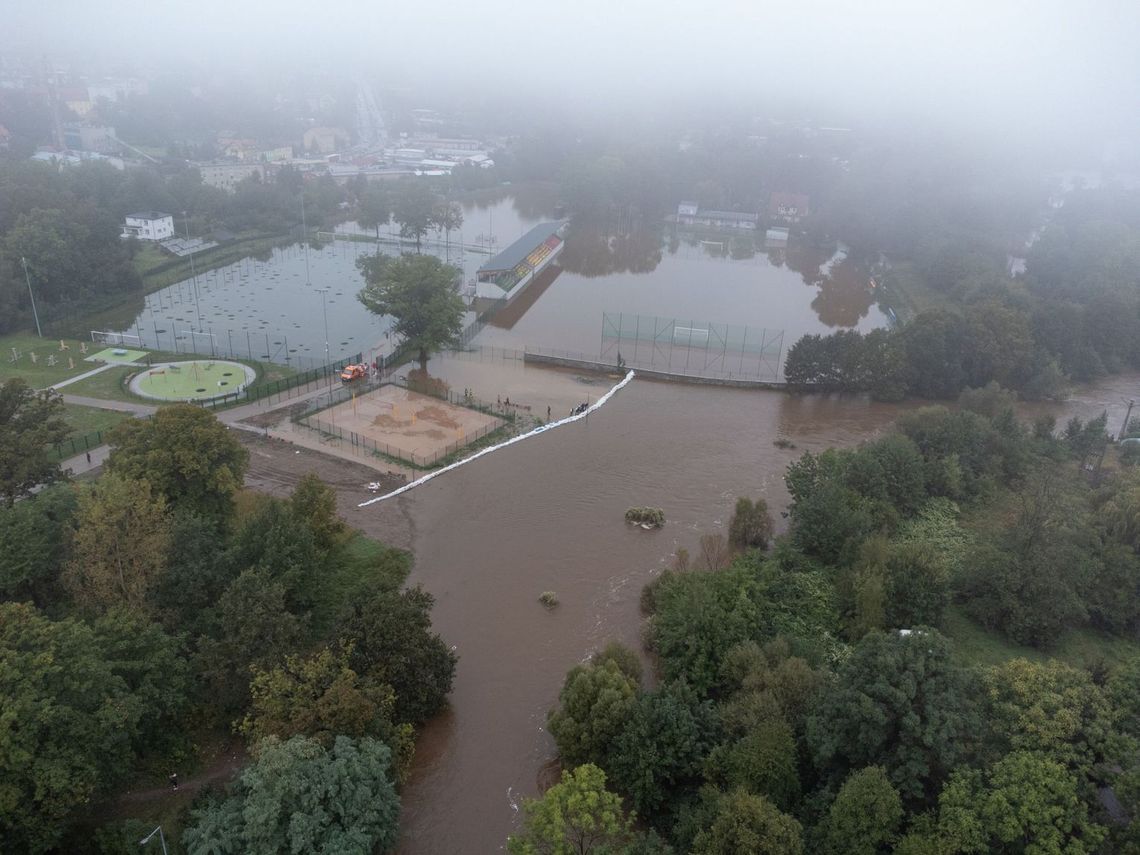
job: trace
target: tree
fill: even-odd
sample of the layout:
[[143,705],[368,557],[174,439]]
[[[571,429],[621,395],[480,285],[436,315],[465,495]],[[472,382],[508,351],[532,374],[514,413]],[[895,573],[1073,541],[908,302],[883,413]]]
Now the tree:
[[1095,852],[1105,833],[1103,828],[1089,821],[1087,804],[1079,797],[1077,779],[1059,763],[1033,752],[1017,751],[1004,757],[985,772],[965,769],[954,773],[939,798],[939,829],[943,837],[953,843],[952,851],[966,853],[1007,852],[1028,855],[1081,855]]
[[307,657],[293,655],[285,657],[284,663],[268,669],[253,665],[250,685],[251,707],[240,726],[240,731],[253,741],[272,735],[285,739],[297,735],[309,737],[328,748],[337,734],[353,737],[371,736],[389,740],[392,732],[391,715],[395,696],[390,686],[364,682],[348,665],[349,649],[343,647],[338,650],[325,648]]
[[88,493],[81,494],[70,558],[65,567],[62,579],[64,585],[81,609],[92,614],[100,614],[115,606],[123,606],[139,612],[149,609],[149,597],[164,569],[170,546],[170,527],[164,497],[152,495],[150,485],[144,481],[130,481],[107,472]]
[[336,514],[336,496],[332,489],[323,483],[315,473],[309,472],[301,478],[290,497],[290,509],[297,524],[307,527],[311,532],[318,548],[327,551],[332,549],[342,541],[346,528],[344,522]]
[[419,725],[443,709],[454,678],[457,658],[437,633],[431,631],[430,612],[434,599],[418,585],[402,592],[382,591],[369,600],[357,604],[342,624],[341,637],[353,646],[349,661],[351,668],[364,679],[390,685],[397,694],[393,720]]
[[729,543],[735,550],[756,549],[766,549],[773,533],[773,523],[764,499],[760,498],[754,502],[746,497],[738,497],[729,528]]
[[[171,685],[177,687],[183,674],[180,654],[172,650],[164,636],[145,634],[140,639],[134,629],[124,634],[104,623],[99,632],[77,620],[50,621],[29,604],[0,604],[0,799],[0,850],[35,853],[53,850],[69,817],[128,771],[137,750],[145,745],[144,735],[171,710],[164,690],[156,695],[146,688],[162,677],[155,671],[170,667]],[[122,644],[136,645],[128,657]],[[147,650],[148,642],[157,644],[157,650]]]
[[615,741],[609,762],[609,771],[620,790],[631,797],[634,807],[644,815],[652,815],[665,806],[676,791],[697,780],[706,757],[718,738],[718,720],[711,701],[701,701],[691,689],[682,682],[668,684],[656,692],[642,695],[633,709],[624,728]]
[[0,552],[0,597],[8,599],[33,599],[41,608],[56,599],[60,569],[65,559],[70,529],[78,503],[75,491],[67,484],[49,487],[9,508],[0,508],[0,542],[5,546]]
[[913,804],[931,802],[950,770],[968,755],[980,729],[966,673],[953,662],[949,643],[933,629],[917,629],[907,635],[871,633],[859,642],[850,658],[840,667],[836,681],[826,688],[808,721],[807,739],[819,767],[837,782],[846,778],[853,770],[880,764],[905,800]]
[[803,852],[802,829],[799,822],[778,810],[773,804],[763,797],[740,791],[735,791],[722,797],[712,825],[696,835],[692,852],[696,855],[736,855],[747,852],[753,855],[799,855]]
[[8,507],[12,506],[16,498],[29,494],[34,487],[57,480],[62,476],[57,462],[51,460],[48,453],[51,447],[66,438],[71,429],[63,420],[63,398],[51,390],[40,392],[33,391],[22,378],[12,378],[0,386],[0,495]]
[[513,855],[602,855],[626,844],[632,837],[633,818],[625,813],[619,796],[607,790],[605,773],[595,765],[587,764],[562,773],[561,781],[547,790],[540,799],[529,799],[524,802],[521,832],[508,838],[507,851]]
[[705,775],[728,790],[740,789],[766,797],[782,810],[789,810],[800,796],[800,785],[796,744],[792,730],[782,718],[774,717],[755,724],[746,735],[732,743],[720,745],[709,755]]
[[704,693],[716,683],[722,659],[734,645],[753,638],[762,626],[758,582],[750,569],[739,563],[717,573],[672,573],[655,591],[657,609],[651,620],[647,634],[651,646],[660,657],[662,672],[666,679],[684,678],[697,692]]
[[190,855],[274,855],[281,852],[306,852],[318,855],[369,855],[374,851],[389,851],[398,837],[399,800],[391,779],[391,752],[383,743],[367,738],[356,740],[339,735],[329,750],[322,747],[318,742],[298,736],[283,742],[272,736],[257,744],[255,761],[243,770],[232,796],[195,814],[193,824],[184,832],[183,841]]
[[568,674],[559,696],[559,708],[548,713],[548,728],[556,743],[563,763],[569,767],[589,762],[605,765],[614,741],[625,726],[636,702],[636,685],[613,660],[573,668]]
[[218,547],[224,540],[221,521],[189,511],[175,511],[170,518],[170,546],[165,562],[165,571],[156,581],[151,597],[159,618],[167,627],[197,635],[207,631],[212,619],[212,612],[226,588],[234,579],[241,568],[230,559],[230,554]]
[[271,578],[265,571],[251,568],[244,571],[226,587],[218,602],[210,634],[199,639],[196,667],[209,686],[214,707],[220,715],[228,716],[241,710],[247,702],[251,665],[264,665],[276,662],[292,651],[305,636],[306,623],[286,609],[286,587]]
[[[380,237],[380,227],[388,223],[392,215],[392,201],[388,192],[381,182],[368,183],[358,199],[357,214],[357,221],[361,227],[370,229],[375,227],[377,242]],[[379,252],[379,243],[376,251]]]
[[433,213],[433,224],[436,228],[445,232],[445,239],[449,248],[450,232],[461,228],[464,220],[462,208],[457,202],[442,202],[437,204]]
[[416,253],[420,253],[422,237],[436,226],[438,198],[424,182],[412,180],[402,182],[397,186],[395,196],[392,203],[392,217],[400,227],[400,233],[402,237],[415,239],[416,244]]
[[1083,780],[1092,779],[1097,768],[1108,759],[1109,746],[1114,740],[1115,714],[1104,690],[1094,682],[1087,671],[1077,669],[1056,660],[1038,663],[1019,658],[985,670],[983,677],[987,707],[987,720],[1003,751],[1033,751],[1060,763]]
[[236,438],[212,413],[191,404],[175,404],[161,408],[148,420],[130,419],[116,427],[109,438],[113,449],[107,463],[108,470],[131,480],[146,480],[157,493],[164,496],[171,508],[188,510],[219,519],[228,519],[233,495],[242,484],[248,461],[248,453]]
[[357,297],[368,310],[379,316],[389,315],[395,318],[394,330],[408,347],[418,350],[420,366],[425,372],[430,353],[455,342],[461,330],[465,308],[462,299],[452,286],[461,273],[434,256],[405,254],[397,258],[382,256],[365,256],[358,261],[367,283]]
[[872,766],[853,773],[847,778],[827,813],[820,830],[821,851],[835,855],[872,855],[889,852],[903,821],[904,812],[900,796],[881,767]]

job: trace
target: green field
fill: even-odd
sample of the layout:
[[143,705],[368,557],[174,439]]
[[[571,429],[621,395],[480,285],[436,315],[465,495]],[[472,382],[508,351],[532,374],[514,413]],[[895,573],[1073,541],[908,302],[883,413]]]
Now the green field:
[[77,437],[96,432],[105,432],[113,428],[123,420],[130,417],[130,413],[72,404],[65,404],[64,419],[72,429],[71,437]]
[[[43,388],[91,370],[97,366],[84,360],[85,356],[80,349],[83,342],[76,339],[62,339],[69,349],[60,351],[60,338],[39,338],[33,334],[18,333],[0,336],[0,383],[15,377],[21,377],[34,388]],[[86,342],[89,355],[102,347]],[[18,361],[12,362],[12,348],[22,353]],[[49,367],[48,362],[53,355],[57,365]],[[37,358],[34,364],[30,358],[33,351]],[[69,357],[75,368],[69,368]]]
[[196,360],[178,362],[140,372],[136,381],[138,390],[145,397],[171,401],[200,400],[225,395],[251,384],[255,380],[247,377],[245,367],[239,363],[213,360]]

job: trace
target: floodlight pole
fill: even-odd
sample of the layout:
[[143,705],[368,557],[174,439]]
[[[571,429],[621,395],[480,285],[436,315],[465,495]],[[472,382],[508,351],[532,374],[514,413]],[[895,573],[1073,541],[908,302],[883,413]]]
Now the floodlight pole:
[[[192,270],[195,298],[195,305],[199,326],[198,331],[201,332],[202,328],[202,323],[199,302],[198,286],[196,272],[193,255],[194,255],[193,248],[189,247],[189,254]],[[183,210],[184,226],[188,245],[190,241],[190,236],[187,212]]]
[[139,842],[139,846],[145,846],[154,836],[158,832],[164,855],[167,855],[167,850],[161,826],[159,826]]
[[41,338],[43,337],[41,329],[30,280],[26,258],[22,256],[21,260],[24,270],[32,308],[37,330],[37,334]]
[[[327,320],[326,295],[330,288],[325,288],[315,289],[321,294],[322,300],[322,311],[324,323],[326,366],[327,371],[331,363],[329,348],[329,344]],[[330,369],[329,380],[329,398],[330,406],[333,391],[332,374]]]

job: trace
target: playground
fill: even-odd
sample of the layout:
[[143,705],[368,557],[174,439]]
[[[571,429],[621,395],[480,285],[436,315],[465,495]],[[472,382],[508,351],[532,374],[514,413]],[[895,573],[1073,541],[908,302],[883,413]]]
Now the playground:
[[355,435],[355,442],[383,453],[422,465],[428,465],[460,447],[485,435],[503,424],[499,418],[388,384],[376,390],[355,395],[349,400],[304,419],[306,425],[327,434],[350,438]]
[[149,399],[167,401],[203,401],[242,391],[256,379],[256,373],[252,368],[237,362],[207,359],[201,360],[160,363],[138,372],[130,381],[130,390],[135,394]]

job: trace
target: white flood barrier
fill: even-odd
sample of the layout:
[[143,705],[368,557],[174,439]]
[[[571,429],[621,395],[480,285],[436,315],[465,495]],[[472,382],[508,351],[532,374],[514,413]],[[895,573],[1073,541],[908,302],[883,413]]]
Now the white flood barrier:
[[473,461],[485,455],[555,428],[586,418],[592,412],[600,408],[617,392],[631,382],[635,375],[634,371],[630,370],[625,377],[591,405],[582,413],[540,426],[524,434],[513,437],[501,443],[485,448],[466,458],[427,474],[387,494],[360,503],[358,507],[362,508],[399,495],[450,471]]

